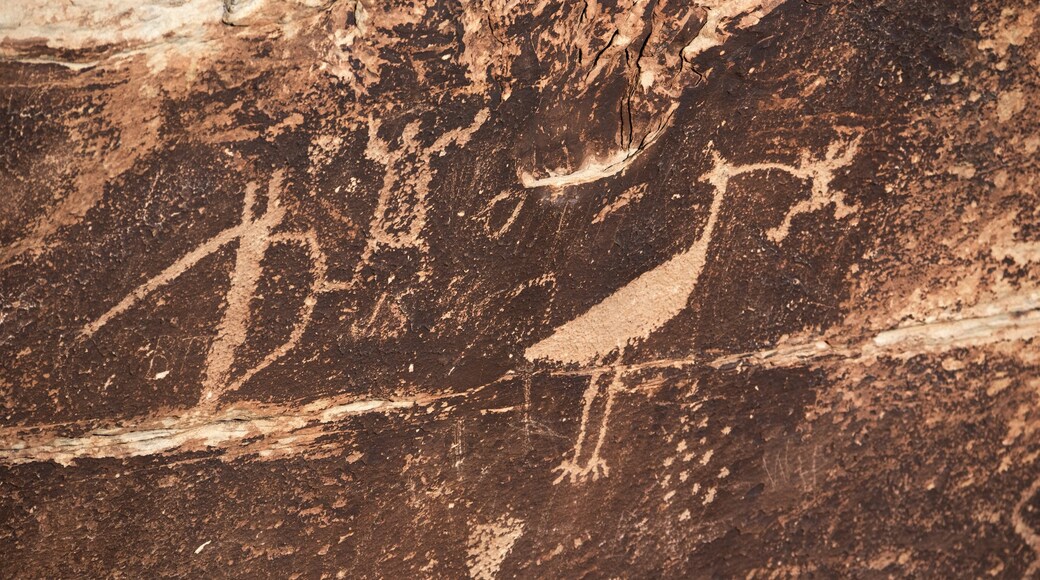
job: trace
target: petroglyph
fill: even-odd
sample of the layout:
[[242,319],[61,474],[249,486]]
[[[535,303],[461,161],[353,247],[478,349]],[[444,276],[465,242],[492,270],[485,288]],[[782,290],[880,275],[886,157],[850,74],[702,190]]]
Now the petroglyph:
[[[605,388],[600,386],[603,373],[593,373],[589,378],[589,385],[584,392],[581,421],[571,458],[566,460],[553,470],[562,472],[553,483],[557,484],[567,478],[572,483],[609,475],[609,467],[600,455],[607,432],[615,395],[621,387],[620,378],[621,370],[616,368],[607,378],[608,382]],[[602,393],[605,399],[595,433],[595,440],[591,452],[586,448],[589,436],[591,417],[594,405]]]
[[823,160],[814,161],[806,152],[798,165],[766,162],[742,165],[733,165],[713,151],[714,166],[699,180],[709,183],[714,189],[707,222],[699,238],[690,248],[657,267],[641,275],[578,317],[557,328],[552,335],[527,349],[525,355],[529,360],[546,359],[564,363],[588,364],[636,340],[644,339],[683,310],[696,286],[708,257],[708,252],[730,179],[743,174],[761,171],[779,170],[811,182],[813,195],[809,201],[797,203],[788,213],[781,225],[767,234],[778,243],[786,236],[793,216],[821,208],[834,202],[836,218],[844,217],[854,210],[845,204],[841,192],[832,192],[829,186],[836,170],[849,164],[856,152],[859,141],[857,137],[849,143],[837,142],[830,144]]
[[[262,214],[255,214],[256,184],[250,184],[245,191],[241,221],[238,225],[224,230],[187,253],[164,270],[137,287],[118,303],[81,330],[81,338],[91,337],[116,317],[124,313],[141,300],[176,279],[203,259],[231,242],[238,242],[230,287],[225,297],[225,310],[206,358],[200,404],[207,405],[216,404],[222,394],[236,390],[248,380],[292,350],[302,337],[311,319],[317,296],[321,293],[346,289],[346,284],[326,280],[326,260],[313,231],[271,234],[286,216],[279,198],[282,174],[276,171],[269,183],[267,205]],[[267,353],[261,361],[234,379],[231,374],[236,352],[245,342],[250,320],[250,302],[256,293],[258,283],[263,273],[261,262],[270,247],[278,244],[294,244],[308,252],[313,280],[287,340]]]
[[512,191],[506,191],[494,196],[480,212],[474,217],[481,223],[484,230],[492,239],[498,239],[503,235],[511,228],[518,216],[526,198],[521,195],[515,202],[512,210],[502,224],[494,228],[491,223],[491,212],[500,204],[518,195]]
[[383,164],[386,170],[370,225],[367,243],[358,266],[359,271],[380,248],[414,248],[424,252],[427,246],[421,234],[426,225],[429,189],[433,176],[430,163],[434,156],[443,154],[449,146],[463,147],[489,118],[489,109],[480,109],[469,126],[449,131],[438,137],[430,147],[423,147],[419,140],[420,121],[413,121],[404,128],[400,136],[401,145],[393,144],[380,136],[381,122],[373,117],[369,118],[368,143],[365,154],[369,159]]
[[470,577],[475,580],[494,580],[497,576],[502,563],[524,531],[525,526],[523,521],[518,519],[506,516],[497,521],[475,526],[470,536],[467,551],[467,561]]
[[721,191],[725,191],[731,178],[745,174],[763,171],[781,171],[801,180],[809,181],[811,186],[811,196],[809,200],[800,201],[790,208],[780,224],[766,232],[767,237],[775,243],[781,243],[788,235],[792,221],[798,215],[816,211],[833,204],[835,219],[841,219],[853,213],[856,208],[846,204],[843,192],[831,190],[830,183],[835,177],[835,171],[848,166],[856,155],[862,135],[858,135],[849,141],[838,140],[829,144],[822,159],[814,159],[810,151],[803,150],[799,162],[795,165],[773,162],[764,162],[738,165],[731,163],[714,152],[715,165],[706,180]]
[[781,243],[788,235],[793,219],[799,215],[817,211],[830,205],[834,206],[834,218],[840,220],[855,212],[856,208],[845,203],[844,194],[840,191],[832,190],[830,185],[835,176],[835,171],[849,165],[857,152],[862,135],[847,142],[836,141],[829,145],[823,159],[813,160],[808,151],[804,151],[798,166],[788,166],[777,164],[771,168],[784,171],[800,179],[811,181],[811,199],[800,201],[788,210],[781,224],[767,232],[767,237],[775,243]]
[[[373,117],[369,118],[366,157],[385,166],[383,182],[370,223],[365,247],[355,269],[354,282],[360,281],[360,274],[379,252],[389,250],[413,250],[418,254],[414,273],[404,272],[394,274],[394,279],[413,275],[418,283],[425,281],[430,274],[426,258],[428,247],[422,233],[427,224],[430,186],[434,176],[430,163],[435,156],[444,155],[450,146],[464,147],[489,118],[489,110],[485,108],[477,112],[469,125],[442,133],[428,148],[422,144],[420,138],[420,120],[412,121],[405,126],[399,137],[400,145],[380,137],[381,122]],[[392,338],[405,323],[395,296],[388,290],[383,290],[367,315],[355,320],[351,325],[351,332],[355,337],[370,338],[381,332],[385,338]],[[381,316],[389,322],[378,324]]]
[[[699,239],[690,249],[637,278],[577,318],[557,328],[553,334],[525,350],[525,358],[586,366],[575,374],[588,374],[589,384],[584,395],[581,424],[572,457],[556,468],[563,472],[556,482],[569,478],[572,482],[608,475],[610,471],[600,453],[624,366],[597,366],[594,362],[647,336],[684,309],[704,267],[721,204],[733,177],[754,172],[782,171],[811,184],[811,198],[791,206],[780,225],[766,233],[774,243],[781,243],[789,233],[793,217],[833,205],[835,219],[842,219],[856,210],[844,201],[844,194],[830,188],[837,171],[851,164],[857,152],[862,135],[830,143],[821,159],[804,150],[797,165],[773,162],[734,165],[713,150],[713,168],[700,178],[713,186],[713,199],[707,223]],[[864,345],[834,349],[825,340],[794,344],[762,352],[733,355],[710,361],[695,362],[721,368],[754,363],[776,366],[803,364],[819,357],[836,356],[869,360],[885,354],[900,356],[1005,340],[1027,340],[1036,333],[1037,303],[1034,296],[1023,307],[960,319],[886,330]],[[613,376],[606,390],[604,408],[599,421],[595,446],[586,459],[581,460],[587,441],[592,405],[601,396],[600,376],[608,372]],[[630,368],[652,366],[683,365],[694,361],[670,360],[634,365]]]
[[1040,214],[1036,205],[1040,39],[1035,2],[880,0],[863,4],[789,0],[461,1],[77,0],[76,4],[14,0],[0,7],[0,502],[0,576],[254,576],[351,578],[1009,576],[1040,575],[1037,391],[1040,372]]
[[[734,166],[712,150],[714,167],[700,179],[713,187],[713,197],[707,222],[698,240],[686,251],[675,256],[662,265],[640,276],[580,316],[557,328],[552,335],[527,349],[524,355],[530,360],[546,359],[562,363],[588,365],[618,349],[622,350],[634,341],[643,339],[677,315],[685,308],[705,266],[712,238],[730,179],[739,175],[757,171],[780,170],[812,182],[813,198],[807,202],[801,202],[789,211],[773,239],[778,242],[786,235],[794,215],[814,210],[832,202],[836,205],[835,215],[840,218],[852,210],[844,204],[842,194],[830,192],[829,186],[835,170],[851,162],[859,142],[858,137],[850,143],[835,142],[829,146],[823,160],[814,161],[804,152],[800,164],[762,163]],[[605,407],[598,425],[596,441],[591,455],[581,463],[581,456],[587,435],[590,411],[600,392],[599,373],[592,373],[584,398],[582,421],[572,458],[558,468],[563,472],[557,482],[569,477],[572,482],[609,474],[609,469],[600,454],[620,377],[616,368],[606,394]]]
[[1032,562],[1023,576],[1025,578],[1032,578],[1040,568],[1040,534],[1026,522],[1022,512],[1040,490],[1040,479],[1037,479],[1026,489],[1021,493],[1020,498],[1012,510],[1011,519],[1015,531],[1034,553]]
[[[530,360],[546,359],[563,363],[589,364],[617,349],[622,348],[635,340],[644,338],[682,311],[695,287],[707,260],[707,255],[725,193],[724,182],[721,187],[712,182],[715,188],[707,222],[699,238],[689,249],[675,256],[660,266],[641,275],[578,317],[557,328],[552,335],[525,350],[525,357]],[[719,179],[712,172],[703,176],[702,180]]]
[[604,204],[604,206],[592,220],[592,224],[601,223],[611,215],[632,203],[639,201],[647,192],[648,188],[647,184],[639,184],[641,185],[631,187],[625,190],[617,199],[612,202]]

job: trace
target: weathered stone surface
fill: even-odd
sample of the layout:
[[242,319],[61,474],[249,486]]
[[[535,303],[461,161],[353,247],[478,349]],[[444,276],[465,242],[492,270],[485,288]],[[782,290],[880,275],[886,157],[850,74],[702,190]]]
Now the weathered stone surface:
[[164,576],[440,577],[1035,576],[1040,568],[1040,211],[1038,207],[1040,12],[1034,2],[883,0],[842,3],[787,0],[461,1],[92,0],[74,3],[15,0],[0,7],[0,567],[3,577]]

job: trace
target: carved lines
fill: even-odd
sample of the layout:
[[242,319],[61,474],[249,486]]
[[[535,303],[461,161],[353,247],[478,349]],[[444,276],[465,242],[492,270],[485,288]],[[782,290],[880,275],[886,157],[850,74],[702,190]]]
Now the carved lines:
[[[285,212],[279,201],[282,173],[276,171],[269,184],[267,206],[262,214],[255,215],[256,185],[251,183],[245,190],[241,222],[211,238],[186,254],[158,274],[137,287],[118,303],[81,330],[81,338],[90,337],[112,320],[155,291],[172,282],[207,256],[234,241],[238,242],[230,287],[227,293],[225,310],[206,358],[200,405],[215,405],[223,393],[236,390],[253,376],[284,356],[297,345],[311,319],[318,294],[346,289],[349,284],[342,282],[331,282],[326,279],[326,259],[313,231],[270,233],[284,220]],[[257,364],[232,381],[231,374],[236,352],[245,342],[251,315],[249,306],[263,272],[261,262],[271,246],[278,244],[294,244],[306,250],[310,259],[313,281],[288,339],[270,352]]]
[[[793,216],[834,204],[836,217],[840,218],[854,210],[845,204],[843,194],[830,190],[835,170],[850,164],[858,149],[859,136],[850,142],[835,141],[829,145],[823,159],[814,160],[805,152],[797,165],[769,162],[738,165],[729,162],[713,150],[713,167],[699,179],[713,186],[713,196],[708,218],[700,237],[689,249],[674,256],[666,262],[642,274],[581,315],[558,327],[553,334],[527,349],[524,356],[529,360],[545,359],[556,362],[589,365],[615,351],[647,337],[683,311],[697,285],[705,265],[723,201],[733,177],[759,171],[779,170],[811,182],[812,196],[810,200],[798,203],[789,210],[781,225],[766,234],[777,244],[787,235]],[[572,458],[560,467],[573,482],[591,475],[595,479],[609,471],[599,456],[620,371],[613,369],[614,378],[607,390],[607,399],[594,452],[583,466],[578,463],[586,436],[589,409],[599,393],[599,371],[592,372],[586,393],[582,422]]]
[[1023,518],[1022,512],[1025,507],[1033,498],[1040,489],[1040,479],[1036,479],[1027,489],[1023,491],[1011,514],[1011,518],[1014,530],[1034,552],[1034,560],[1023,575],[1024,578],[1033,578],[1040,568],[1040,535]]
[[[384,414],[458,397],[464,398],[497,385],[514,385],[510,371],[493,381],[460,394],[414,395],[406,399],[360,400],[342,396],[318,400],[302,405],[297,403],[232,405],[221,409],[194,409],[185,413],[128,420],[113,428],[93,428],[92,422],[0,428],[0,464],[16,464],[54,460],[66,466],[79,458],[93,458],[172,454],[195,448],[219,449],[227,460],[259,448],[277,447],[278,454],[259,453],[261,460],[308,451],[312,439],[302,433],[325,434],[321,425],[341,421],[360,414]],[[612,384],[606,394],[645,391],[646,386],[623,388],[618,377],[653,369],[700,367],[716,369],[746,368],[781,368],[811,366],[836,358],[849,365],[871,364],[879,356],[906,358],[921,354],[938,353],[954,348],[979,347],[1006,341],[1024,341],[1036,336],[1040,325],[1040,303],[1031,295],[1028,309],[1024,306],[1005,314],[936,322],[905,329],[883,331],[860,344],[830,345],[818,338],[761,351],[731,355],[707,360],[695,357],[657,360],[621,366],[613,365],[552,372],[556,375],[588,376],[592,380],[582,402],[604,395],[597,380],[610,373]],[[591,463],[575,459],[585,456],[588,426],[593,414],[590,406],[579,432],[580,450],[563,463],[575,464],[566,471],[576,481],[594,472],[582,473]],[[544,427],[529,416],[529,403],[524,405],[524,438],[532,426],[545,432]],[[531,368],[524,372],[525,401],[530,401]],[[602,424],[596,435],[597,444],[606,439]],[[66,436],[71,427],[85,434],[76,438]],[[876,340],[899,331],[900,340]],[[295,426],[299,422],[310,427],[300,432]],[[969,329],[966,335],[954,333],[954,329]],[[246,437],[250,439],[249,447],[241,446]],[[599,450],[594,448],[594,456],[600,458]],[[1022,497],[1030,498],[1036,489]]]
[[[600,387],[601,373],[596,373],[591,376],[583,397],[583,404],[581,422],[571,458],[564,461],[553,470],[562,472],[553,483],[558,484],[566,478],[572,483],[584,480],[590,476],[593,480],[609,475],[609,467],[600,454],[608,429],[609,420],[616,392],[621,388],[619,369],[614,369],[605,388]],[[593,407],[602,390],[606,391],[604,407],[598,426],[594,447],[586,459],[582,454],[589,435],[588,431]]]

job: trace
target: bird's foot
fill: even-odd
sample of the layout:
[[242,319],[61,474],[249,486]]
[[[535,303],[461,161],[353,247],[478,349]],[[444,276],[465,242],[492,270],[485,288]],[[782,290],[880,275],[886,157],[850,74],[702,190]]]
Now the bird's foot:
[[598,457],[592,457],[583,465],[579,464],[576,460],[566,460],[552,470],[561,472],[559,476],[553,481],[554,485],[558,484],[565,479],[569,479],[571,483],[585,482],[589,479],[598,480],[600,476],[605,477],[609,475],[609,467],[604,460]]

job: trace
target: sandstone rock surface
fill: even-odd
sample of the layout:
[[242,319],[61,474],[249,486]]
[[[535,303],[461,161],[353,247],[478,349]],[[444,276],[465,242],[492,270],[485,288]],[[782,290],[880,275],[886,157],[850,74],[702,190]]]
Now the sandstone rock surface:
[[7,0],[0,13],[0,577],[304,577],[308,578],[715,577],[1035,577],[1040,569],[1040,9],[1032,1],[561,0]]

